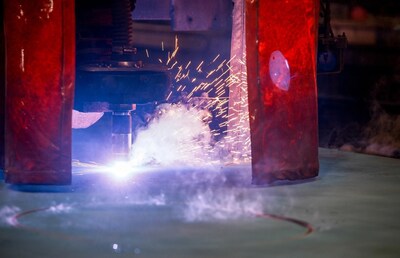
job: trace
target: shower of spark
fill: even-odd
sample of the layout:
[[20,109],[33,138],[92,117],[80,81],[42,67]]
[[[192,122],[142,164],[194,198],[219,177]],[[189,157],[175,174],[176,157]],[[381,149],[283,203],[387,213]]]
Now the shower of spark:
[[[209,60],[205,59],[196,64],[192,61],[182,64],[176,59],[179,49],[178,38],[175,36],[175,46],[173,50],[166,53],[166,57],[159,57],[159,62],[167,66],[173,75],[174,81],[171,91],[167,95],[167,101],[177,103],[160,107],[159,112],[149,124],[147,128],[139,132],[132,149],[132,163],[136,165],[143,164],[170,164],[175,163],[188,165],[221,161],[231,163],[241,163],[250,161],[251,153],[249,130],[246,69],[233,69],[232,65],[245,67],[245,57],[232,56],[229,60],[221,58],[220,53]],[[217,129],[211,130],[209,126],[212,119],[211,115],[219,121]],[[166,50],[162,41],[162,51]],[[146,49],[146,56],[150,55]]]
[[[175,37],[175,48],[171,52],[164,48],[164,42],[160,43],[165,55],[157,57],[159,61],[168,67],[174,80],[171,90],[167,95],[167,100],[171,104],[163,104],[158,107],[155,115],[149,121],[146,127],[138,130],[131,151],[130,160],[123,164],[110,164],[105,167],[99,163],[97,167],[89,168],[95,171],[107,171],[111,174],[115,174],[116,180],[121,181],[135,173],[135,167],[146,165],[177,166],[203,166],[207,165],[249,163],[251,158],[250,138],[245,57],[232,56],[229,60],[222,58],[220,54],[197,62],[189,61],[182,63],[178,61],[179,47],[179,38]],[[146,56],[153,56],[146,48]]]

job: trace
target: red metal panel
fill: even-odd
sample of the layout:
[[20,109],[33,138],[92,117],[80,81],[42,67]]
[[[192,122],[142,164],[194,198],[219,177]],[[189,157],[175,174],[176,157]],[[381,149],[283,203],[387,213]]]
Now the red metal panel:
[[71,122],[75,72],[75,33],[74,0],[4,0],[5,16],[6,74],[6,116],[5,169],[7,182],[17,184],[69,184],[71,179]]
[[318,21],[318,0],[290,0],[280,1],[258,0],[246,0],[247,54],[249,103],[252,150],[253,183],[258,184],[271,183],[276,180],[292,180],[308,178],[317,176],[319,167],[318,158],[316,72],[316,37]]
[[[4,142],[5,138],[4,134],[5,111],[5,64],[4,41],[4,27],[0,25],[0,170],[4,169]],[[0,21],[3,21],[3,8],[0,8]],[[0,1],[0,7],[2,7],[4,1]]]

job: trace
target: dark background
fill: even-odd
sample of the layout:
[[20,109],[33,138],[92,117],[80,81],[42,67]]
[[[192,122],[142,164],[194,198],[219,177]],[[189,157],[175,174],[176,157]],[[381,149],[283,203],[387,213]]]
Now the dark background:
[[[342,148],[357,151],[375,152],[378,154],[398,157],[400,145],[399,119],[400,111],[400,2],[387,0],[380,1],[372,0],[365,1],[332,1],[331,7],[332,25],[333,31],[337,34],[344,32],[348,39],[348,46],[344,53],[344,69],[340,74],[318,75],[319,113],[319,132],[320,146],[325,147]],[[385,152],[379,151],[385,146],[390,146],[393,151]],[[367,149],[374,143],[376,151]]]

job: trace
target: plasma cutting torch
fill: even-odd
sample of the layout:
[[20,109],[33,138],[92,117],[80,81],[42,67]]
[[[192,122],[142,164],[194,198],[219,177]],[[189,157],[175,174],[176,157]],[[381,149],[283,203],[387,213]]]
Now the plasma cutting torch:
[[[134,41],[131,14],[135,5],[136,0],[126,0],[116,1],[102,0],[96,2],[96,6],[85,1],[77,1],[77,66],[75,97],[75,109],[84,112],[112,112],[112,147],[111,145],[113,160],[128,160],[132,142],[132,120],[131,113],[135,108],[137,104],[153,103],[165,100],[170,84],[169,74],[166,68],[160,65],[147,64],[138,59]],[[102,18],[97,17],[98,12],[103,14]],[[104,21],[104,16],[112,19]]]

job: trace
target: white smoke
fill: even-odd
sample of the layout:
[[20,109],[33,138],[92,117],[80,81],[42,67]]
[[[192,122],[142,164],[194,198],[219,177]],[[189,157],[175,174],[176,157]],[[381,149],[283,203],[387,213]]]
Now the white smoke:
[[173,105],[166,104],[158,107],[158,112],[154,119],[150,122],[147,128],[138,132],[137,138],[132,147],[131,156],[131,163],[134,165],[155,165],[170,166],[185,165],[185,166],[206,164],[213,161],[210,155],[212,148],[212,135],[208,125],[211,116],[208,111],[179,104]]
[[[250,169],[245,169],[246,173],[232,170],[234,179],[224,174],[223,169],[226,162],[232,163],[233,158],[239,156],[230,150],[236,138],[231,135],[215,143],[213,132],[209,126],[212,116],[208,106],[193,102],[188,104],[164,104],[160,106],[146,128],[140,129],[133,144],[129,161],[127,165],[129,172],[139,168],[142,174],[146,174],[144,166],[150,167],[154,166],[160,167],[164,174],[170,173],[167,182],[163,180],[167,186],[158,187],[159,192],[155,193],[149,190],[155,181],[149,180],[128,190],[123,199],[110,196],[108,200],[102,199],[90,203],[102,205],[107,202],[134,205],[151,205],[162,206],[171,204],[179,210],[180,217],[187,222],[236,219],[250,217],[263,212],[264,198],[245,188],[238,187],[250,184]],[[237,178],[241,176],[245,175],[237,185]],[[151,169],[149,169],[149,178],[151,178]],[[156,176],[159,181],[162,175]],[[147,176],[143,175],[139,177],[143,179]]]
[[61,203],[61,204],[54,205],[49,207],[47,210],[49,212],[54,214],[67,213],[69,212],[74,208],[70,205]]
[[396,151],[400,149],[400,115],[391,115],[386,112],[381,108],[379,104],[375,102],[373,106],[373,115],[371,120],[365,130],[365,134],[369,144],[366,148],[366,153],[377,154],[387,156],[394,156]]
[[4,224],[3,223],[7,225],[15,226],[15,221],[14,216],[20,212],[21,210],[21,209],[15,206],[5,206],[1,208],[0,209],[0,224]]
[[208,127],[212,117],[210,112],[199,105],[165,104],[158,108],[157,114],[149,123],[148,127],[139,131],[132,147],[130,166],[158,165],[164,167],[197,167],[192,171],[183,173],[181,177],[176,178],[179,189],[174,190],[184,199],[181,208],[183,219],[189,222],[200,221],[236,219],[253,216],[263,211],[263,198],[259,195],[254,195],[242,188],[227,187],[228,179],[221,171],[221,165],[230,160],[233,156],[229,149],[231,138],[226,138],[214,143],[212,130]]
[[185,220],[190,222],[197,221],[222,220],[246,218],[247,217],[252,217],[263,212],[263,203],[261,195],[251,195],[243,189],[227,188],[211,188],[211,187],[203,191],[199,191],[194,195],[189,197],[186,202],[186,206],[184,212],[183,212]]

